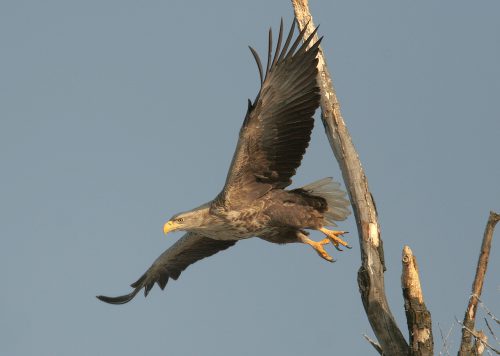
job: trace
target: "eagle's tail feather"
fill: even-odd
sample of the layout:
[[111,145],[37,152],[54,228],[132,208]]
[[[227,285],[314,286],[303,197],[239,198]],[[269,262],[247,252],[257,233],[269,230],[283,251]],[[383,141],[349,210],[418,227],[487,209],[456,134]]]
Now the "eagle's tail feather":
[[332,177],[327,177],[302,187],[301,189],[309,192],[310,194],[324,198],[326,200],[328,208],[326,212],[324,213],[325,219],[328,225],[336,226],[335,221],[341,221],[346,219],[350,213],[349,207],[350,203],[346,196],[346,192],[340,188],[340,183],[334,181]]

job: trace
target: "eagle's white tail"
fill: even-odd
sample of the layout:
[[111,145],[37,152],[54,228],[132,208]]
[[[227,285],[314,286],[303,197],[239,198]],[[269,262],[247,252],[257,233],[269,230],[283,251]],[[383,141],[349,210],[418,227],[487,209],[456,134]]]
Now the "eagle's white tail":
[[328,209],[325,213],[325,219],[328,225],[336,226],[335,221],[341,221],[346,219],[350,213],[349,207],[350,203],[346,196],[346,192],[340,189],[340,183],[334,181],[332,177],[327,177],[302,187],[301,189],[308,191],[310,194],[324,198],[327,201]]

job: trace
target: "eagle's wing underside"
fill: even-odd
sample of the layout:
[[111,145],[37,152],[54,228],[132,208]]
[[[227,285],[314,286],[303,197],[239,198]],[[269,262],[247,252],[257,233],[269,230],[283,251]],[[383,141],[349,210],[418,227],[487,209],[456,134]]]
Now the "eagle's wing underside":
[[[224,188],[216,199],[214,204],[221,204],[233,209],[244,206],[273,188],[283,188],[291,184],[291,178],[299,166],[309,142],[313,124],[313,114],[319,105],[320,95],[316,79],[317,73],[317,56],[320,40],[312,44],[316,30],[300,45],[304,37],[304,29],[292,43],[295,26],[294,22],[282,48],[283,23],[281,22],[277,44],[273,56],[272,34],[270,29],[267,65],[264,72],[260,59],[254,49],[250,48],[258,65],[261,82],[261,88],[253,104],[249,102],[248,108]],[[155,260],[151,267],[132,285],[134,289],[131,293],[117,297],[97,296],[102,301],[113,304],[124,304],[131,300],[143,287],[146,296],[156,282],[163,289],[170,278],[177,279],[183,270],[200,259],[210,256],[235,244],[236,241],[216,240],[193,233],[187,233]]]
[[261,88],[253,104],[249,102],[248,110],[239,135],[239,139],[227,177],[224,188],[217,200],[221,204],[234,208],[245,205],[250,201],[259,197],[274,188],[283,188],[289,185],[301,161],[309,142],[314,122],[313,115],[319,105],[320,95],[317,83],[317,56],[320,40],[312,44],[316,30],[298,47],[304,36],[305,29],[299,34],[293,43],[291,43],[295,26],[294,22],[282,49],[283,23],[281,22],[277,45],[273,57],[272,34],[269,30],[269,43],[267,65],[264,72],[258,53],[250,47],[258,66],[261,79]]
[[187,233],[177,241],[157,258],[151,266],[136,282],[130,286],[135,289],[131,293],[117,297],[97,296],[98,299],[104,302],[112,304],[123,304],[128,302],[134,298],[143,287],[144,293],[146,297],[156,282],[163,291],[170,277],[175,280],[180,276],[182,271],[192,264],[204,258],[226,249],[234,245],[236,241],[215,240],[195,233]]

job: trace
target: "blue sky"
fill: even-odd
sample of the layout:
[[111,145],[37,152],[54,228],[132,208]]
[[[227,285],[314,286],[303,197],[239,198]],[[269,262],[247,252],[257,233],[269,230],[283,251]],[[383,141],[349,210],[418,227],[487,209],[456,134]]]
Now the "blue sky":
[[[255,98],[260,81],[247,44],[265,52],[268,26],[278,27],[281,16],[289,24],[293,14],[289,1],[191,1],[3,1],[0,5],[0,160],[2,167],[0,191],[0,274],[3,287],[0,296],[0,354],[10,355],[308,355],[331,354],[356,355],[373,353],[360,334],[373,335],[363,310],[356,281],[360,261],[355,224],[352,216],[340,227],[351,232],[354,249],[341,253],[331,251],[338,262],[332,265],[320,259],[307,245],[276,246],[254,238],[188,268],[178,281],[171,281],[163,293],[156,286],[146,300],[141,296],[127,305],[116,307],[95,300],[97,294],[119,295],[148,268],[152,261],[182,234],[162,235],[162,224],[173,214],[212,199],[222,187],[249,98]],[[407,243],[418,259],[425,298],[433,317],[436,352],[441,348],[438,323],[446,333],[456,318],[462,319],[470,290],[484,227],[490,210],[500,211],[500,118],[497,109],[500,91],[500,4],[494,0],[478,2],[460,1],[316,1],[311,4],[315,22],[321,25],[322,44],[342,107],[342,111],[364,167],[378,208],[387,264],[386,287],[391,308],[403,332],[407,334],[400,286],[401,250]],[[326,176],[341,177],[318,117],[312,141],[293,184],[297,187]],[[500,315],[500,254],[495,240],[482,298],[491,310]],[[449,341],[455,351],[459,338],[457,325]]]

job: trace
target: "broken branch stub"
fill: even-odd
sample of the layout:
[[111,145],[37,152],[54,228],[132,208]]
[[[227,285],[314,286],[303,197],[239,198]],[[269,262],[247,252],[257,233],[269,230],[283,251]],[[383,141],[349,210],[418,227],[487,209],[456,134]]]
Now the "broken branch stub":
[[405,310],[410,339],[409,346],[410,350],[409,354],[417,356],[433,356],[433,340],[431,315],[425,305],[422,291],[420,281],[417,262],[410,248],[405,245],[402,255],[402,275],[401,279],[404,301]]

